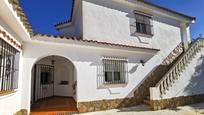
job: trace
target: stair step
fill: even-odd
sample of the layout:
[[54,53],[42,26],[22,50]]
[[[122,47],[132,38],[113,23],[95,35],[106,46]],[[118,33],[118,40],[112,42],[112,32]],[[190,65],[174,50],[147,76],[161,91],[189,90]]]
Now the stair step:
[[146,105],[150,105],[150,100],[144,100],[144,104]]
[[64,113],[58,113],[55,115],[74,115],[79,113],[77,112],[68,112]]

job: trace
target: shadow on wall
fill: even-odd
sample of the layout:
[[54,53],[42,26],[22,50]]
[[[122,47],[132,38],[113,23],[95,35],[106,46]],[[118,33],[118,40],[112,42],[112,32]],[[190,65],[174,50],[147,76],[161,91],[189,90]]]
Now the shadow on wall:
[[[96,65],[97,71],[97,79],[96,80],[97,84],[97,88],[100,89],[107,89],[110,93],[111,94],[115,94],[110,92],[112,91],[108,88],[102,87],[101,87],[104,83],[105,80],[104,75],[104,68],[103,64],[99,63],[101,64],[94,65],[95,67]],[[128,74],[132,74],[136,72],[139,65],[137,64],[136,64],[131,68],[129,69],[128,67]],[[131,63],[140,63],[138,62],[128,62]],[[91,65],[93,66],[93,64]]]
[[[105,89],[110,90],[107,88],[101,87],[104,83],[104,68],[102,60],[100,60],[100,58],[102,57],[92,56],[89,58],[83,58],[85,59],[82,61],[86,61],[84,60],[87,59],[85,60],[89,59],[90,65],[91,66],[96,68],[96,78],[95,80],[97,84],[95,85],[97,85],[97,89]],[[140,60],[142,59],[146,62],[150,60],[151,58],[151,56],[147,55],[137,56],[129,57],[129,56],[125,54],[126,55],[122,54],[120,56],[120,54],[116,52],[115,51],[116,55],[108,55],[111,57],[128,57],[128,65],[131,64],[131,69],[129,66],[128,69],[128,73],[129,75],[134,74],[135,74],[135,73],[137,70],[139,63],[140,65]],[[99,60],[97,60],[93,58],[92,57],[98,58]],[[90,60],[90,59],[94,59],[95,60]],[[129,76],[128,77],[129,79]]]
[[[194,68],[195,70],[189,82],[190,82],[188,86],[184,89],[184,91],[188,96],[193,95],[195,95],[204,94],[204,55],[200,55],[202,56],[197,60],[197,66]],[[139,108],[142,106],[136,106],[137,109],[133,109],[129,108],[125,109],[119,109],[118,113],[119,112],[123,112],[140,111],[148,111],[148,109],[142,110],[146,107]],[[188,106],[197,110],[202,109],[203,109],[203,103],[199,103],[201,104],[188,105]],[[177,111],[183,110],[178,107],[176,108],[171,108],[168,110],[179,112]],[[125,99],[121,104],[127,101]],[[137,101],[136,99],[135,101]],[[120,105],[119,106],[120,108]]]
[[190,82],[188,86],[184,89],[185,90],[183,91],[187,93],[185,94],[192,95],[204,94],[204,55],[200,55],[202,56],[198,59],[197,64],[200,64],[195,67],[195,71],[190,80]]

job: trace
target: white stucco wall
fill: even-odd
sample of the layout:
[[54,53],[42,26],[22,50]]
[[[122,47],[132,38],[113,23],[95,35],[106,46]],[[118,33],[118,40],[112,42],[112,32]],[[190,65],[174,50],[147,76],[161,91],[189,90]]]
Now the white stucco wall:
[[[74,65],[76,69],[77,87],[77,98],[76,98],[78,102],[85,101],[89,101],[107,99],[124,98],[133,96],[133,91],[144,77],[149,70],[148,65],[150,64],[146,63],[147,66],[143,67],[140,63],[141,58],[146,61],[154,54],[149,53],[149,54],[135,52],[133,51],[114,49],[104,48],[100,48],[82,47],[77,45],[71,46],[63,44],[55,44],[39,42],[37,43],[28,43],[24,45],[23,66],[24,71],[23,76],[24,81],[21,86],[26,86],[28,87],[23,87],[22,102],[23,107],[25,107],[29,109],[30,103],[31,85],[31,78],[26,76],[31,76],[31,70],[34,63],[40,58],[50,55],[57,55],[62,56],[70,60]],[[129,75],[128,73],[129,81],[126,87],[109,88],[99,89],[97,85],[97,71],[98,67],[102,66],[101,56],[128,57],[129,62],[128,67]]]
[[20,96],[20,91],[16,92],[16,93],[4,96],[0,96],[0,114],[5,115],[12,115],[21,109]]
[[[27,39],[30,36],[21,22],[15,11],[13,11],[12,5],[7,1],[9,0],[1,0],[0,3],[0,29],[6,32],[6,34],[13,38],[18,43],[19,43],[23,44],[23,40]],[[19,68],[18,75],[19,73],[18,82],[18,89],[16,89],[16,92],[8,95],[2,96],[0,96],[0,114],[3,115],[12,115],[14,114],[21,109],[23,109],[21,105],[22,99],[21,101],[22,88],[23,86],[21,85],[23,81],[22,76],[23,71],[22,70],[22,61],[23,61],[22,57],[22,53],[20,50],[19,64]],[[2,35],[0,35],[0,37],[9,43],[9,44],[18,49],[16,46],[15,46]]]
[[[6,34],[15,39],[16,42],[19,43],[23,44],[23,41],[28,40],[29,36],[30,38],[29,34],[25,28],[19,17],[18,17],[16,12],[13,10],[12,6],[9,2],[8,0],[1,0],[0,3],[0,29],[6,32]],[[4,96],[0,96],[0,114],[3,115],[12,115],[21,109],[25,109],[21,106],[22,99],[25,100],[23,99],[25,98],[21,98],[22,91],[22,87],[26,87],[24,86],[22,86],[23,81],[22,76],[23,71],[22,70],[22,60],[23,62],[22,56],[22,52],[20,52],[19,69],[18,73],[19,75],[18,84],[18,88],[15,93],[8,95]],[[3,35],[0,35],[1,39],[2,38],[14,47],[16,48],[13,44],[8,41]]]
[[[38,58],[50,55],[58,55],[63,56],[71,60],[74,65],[76,69],[77,87],[77,102],[82,102],[98,100],[123,98],[132,97],[134,92],[136,89],[148,75],[150,71],[157,67],[168,54],[181,42],[180,29],[178,26],[178,22],[167,18],[155,15],[153,23],[154,23],[154,36],[151,38],[147,38],[139,36],[130,36],[130,19],[127,15],[132,13],[133,10],[123,6],[121,8],[119,4],[104,4],[99,4],[103,6],[100,6],[86,1],[90,0],[83,0],[83,35],[84,39],[95,39],[99,41],[103,41],[117,43],[158,48],[161,50],[152,58],[148,60],[152,55],[144,52],[139,52],[132,50],[128,51],[128,49],[117,49],[110,47],[105,48],[101,48],[101,46],[94,45],[94,47],[89,47],[85,44],[81,45],[77,44],[73,44],[69,45],[64,42],[56,43],[43,42],[29,43],[26,44],[24,50],[24,70],[25,72],[23,76],[27,83],[23,84],[29,87],[30,79],[31,78],[25,77],[31,75],[30,70],[32,65]],[[101,56],[128,57],[128,76],[129,80],[128,84],[124,86],[104,88],[99,88],[97,83],[99,75],[98,70],[102,65]],[[21,98],[25,98],[30,96],[30,88],[25,86],[24,90],[24,94]],[[29,108],[30,104],[29,101],[24,101],[22,106]],[[140,63],[140,59],[147,61],[144,67]],[[47,41],[51,41],[51,39],[47,39]]]
[[131,24],[135,21],[135,17],[133,13],[134,10],[142,10],[135,6],[136,7],[134,7],[123,4],[117,2],[106,0],[94,1],[96,0],[83,0],[82,4],[83,22],[83,38],[85,39],[89,39],[114,43],[126,44],[131,45],[147,47],[157,48],[161,50],[158,55],[158,57],[160,61],[155,65],[153,63],[151,64],[155,66],[161,63],[164,58],[181,42],[182,42],[181,34],[180,25],[179,21],[175,20],[172,18],[166,17],[152,13],[150,9],[146,8],[145,11],[153,15],[153,31],[154,35],[151,37],[147,37],[139,35],[134,36],[130,33],[132,33]]
[[[159,41],[174,41],[174,44],[179,43],[177,42],[181,41],[180,26],[179,22],[173,19],[150,13],[153,15],[153,30],[154,36],[150,37],[146,37],[138,35],[132,35],[132,29],[130,29],[134,27],[130,26],[135,22],[134,10],[140,10],[136,7],[133,7],[109,0],[102,0],[98,1],[90,0],[83,0],[82,5],[83,3],[83,35],[84,39],[90,39],[109,42],[126,44],[139,46],[143,46],[157,48],[161,49],[165,46],[170,46],[170,45],[163,44],[157,42]],[[146,12],[149,13],[149,11]]]
[[[55,96],[67,96],[72,97],[73,95],[73,88],[74,80],[73,80],[75,76],[74,75],[74,68],[71,62],[70,62],[66,60],[60,60],[57,64],[56,62],[55,69],[55,77],[56,75],[55,80]],[[70,82],[66,85],[60,85],[61,80],[62,81],[66,81]]]
[[164,99],[169,98],[184,96],[188,96],[195,95],[204,94],[204,84],[203,86],[204,78],[204,69],[203,71],[204,65],[204,49],[202,49],[202,51],[197,54],[190,63],[187,67],[183,72],[179,78],[172,86],[163,97]]
[[6,95],[0,96],[0,114],[5,115],[12,115],[21,109],[21,99],[22,87],[21,89],[22,85],[21,87],[22,79],[22,67],[21,63],[22,59],[21,54],[16,57],[16,61],[20,60],[18,61],[20,62],[14,62],[17,64],[14,66],[19,66],[19,71],[17,72],[18,76],[18,87],[15,91],[14,93]]
[[5,115],[12,115],[21,109],[21,94],[22,90],[21,86],[22,80],[22,72],[21,59],[22,61],[21,53],[20,55],[16,57],[16,61],[18,61],[19,59],[20,65],[18,62],[14,62],[17,64],[14,66],[19,66],[19,71],[17,72],[18,76],[18,89],[14,90],[17,92],[14,92],[14,93],[2,96],[0,96],[0,114]]
[[[161,49],[153,58],[153,53],[138,52],[134,49],[122,48],[113,48],[112,46],[102,47],[96,43],[93,47],[88,47],[86,43],[81,45],[77,44],[67,44],[64,42],[56,43],[36,41],[36,40],[31,41],[30,38],[25,40],[28,36],[19,20],[16,21],[12,16],[15,12],[10,13],[1,11],[6,8],[0,3],[1,12],[0,18],[4,20],[0,20],[0,24],[11,30],[7,30],[18,35],[14,35],[20,40],[24,41],[24,44],[22,56],[20,63],[19,76],[19,87],[16,93],[4,97],[0,97],[0,112],[6,115],[11,115],[21,109],[26,109],[30,110],[31,94],[31,84],[32,80],[31,78],[33,65],[42,58],[47,56],[54,55],[62,56],[70,60],[73,64],[76,70],[73,74],[76,76],[73,81],[77,80],[77,95],[73,95],[77,102],[122,98],[132,97],[135,90],[150,72],[161,63],[163,58],[164,58],[181,42],[180,29],[178,26],[178,22],[167,18],[155,15],[153,23],[154,27],[154,36],[149,38],[145,37],[131,35],[130,24],[132,21],[132,13],[133,9],[118,3],[110,3],[109,0],[101,0],[96,2],[96,0],[83,0],[83,9],[78,8],[74,26],[63,30],[61,30],[63,35],[72,36],[81,36],[83,33],[83,38],[101,41],[117,43],[140,46],[151,47]],[[102,88],[98,88],[98,76],[99,78],[98,70],[102,65],[101,56],[128,57],[128,85],[118,87]],[[65,65],[59,64],[60,68],[68,68],[63,70],[63,71],[71,69]],[[144,60],[146,62],[144,67],[140,64],[140,60]],[[54,93],[61,95],[63,90],[60,90]],[[10,29],[15,25],[18,29],[14,30]],[[83,10],[83,19],[82,17],[81,10]],[[64,95],[72,95],[68,93]],[[48,40],[52,41],[54,38]],[[8,7],[12,10],[11,6]],[[82,23],[82,18],[83,20],[83,26]],[[19,27],[18,23],[21,24]]]
[[[13,93],[8,95],[0,96],[0,114],[5,115],[12,115],[21,109],[21,93],[22,89],[21,91],[22,75],[21,77],[22,73],[22,68],[21,64],[22,58],[22,53],[20,49],[19,49],[15,46],[6,38],[1,34],[0,35],[0,39],[2,39],[15,48],[20,51],[18,55],[14,58],[16,59],[15,62],[15,67],[18,67],[19,69],[19,71],[15,73],[18,74],[18,89],[14,90],[17,91]],[[16,39],[12,34],[13,31],[12,31],[9,28],[8,29],[6,24],[2,25],[1,24],[0,22],[0,29],[5,32],[6,32],[6,34],[13,38],[17,43],[21,43],[20,42],[16,40]],[[14,101],[15,103],[15,104],[13,103]],[[11,32],[10,34],[10,30]]]

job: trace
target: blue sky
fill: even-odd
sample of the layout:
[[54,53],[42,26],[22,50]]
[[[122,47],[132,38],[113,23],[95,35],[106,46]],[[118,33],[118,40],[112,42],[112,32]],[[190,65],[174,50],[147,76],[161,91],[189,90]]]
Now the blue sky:
[[[56,31],[53,25],[57,24],[56,23],[64,21],[69,19],[71,14],[71,12],[72,0],[19,0],[20,4],[24,11],[29,21],[33,28],[34,32],[50,34],[58,34],[58,31]],[[191,30],[192,39],[193,38],[197,38],[202,33],[204,37],[204,10],[203,3],[204,5],[204,0],[146,0],[151,2],[168,8],[197,18],[196,23],[192,25]]]
[[58,34],[58,32],[54,27],[55,24],[68,20],[70,18],[72,5],[72,0],[19,0],[20,4],[24,11],[28,20],[32,27],[34,32],[40,33],[51,34]]
[[196,23],[191,26],[191,37],[194,39],[198,37],[200,33],[201,34],[204,36],[204,5],[203,7],[204,3],[204,0],[148,0],[146,1],[151,1],[153,3],[163,6],[168,7],[166,8],[172,9],[174,10],[185,14],[188,15],[195,17],[196,17]]

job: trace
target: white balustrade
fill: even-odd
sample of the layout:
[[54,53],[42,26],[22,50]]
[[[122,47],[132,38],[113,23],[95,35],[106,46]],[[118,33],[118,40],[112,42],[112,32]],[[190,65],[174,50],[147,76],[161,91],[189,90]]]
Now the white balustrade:
[[[179,77],[182,72],[185,68],[195,56],[201,49],[203,46],[204,48],[204,39],[199,39],[195,41],[187,51],[183,54],[181,56],[177,61],[169,70],[164,76],[157,84],[155,87],[151,87],[150,90],[150,99],[153,100],[160,98],[162,98],[162,95],[166,94],[166,91],[170,89],[168,88],[171,87]],[[160,94],[155,94],[155,93],[159,93]]]

